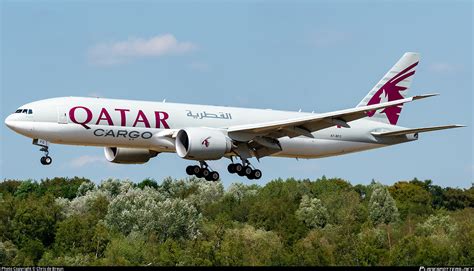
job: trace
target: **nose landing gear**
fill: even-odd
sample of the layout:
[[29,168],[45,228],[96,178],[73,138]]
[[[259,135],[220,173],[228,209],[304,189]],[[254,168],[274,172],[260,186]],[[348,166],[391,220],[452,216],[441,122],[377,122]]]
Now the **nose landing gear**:
[[49,146],[48,148],[49,143],[48,141],[40,139],[34,139],[33,142],[33,144],[41,147],[40,151],[45,153],[43,157],[41,157],[40,161],[42,165],[49,165],[52,163],[52,159],[49,155]]
[[49,155],[48,147],[44,147],[39,150],[43,152],[46,154],[42,157],[41,157],[40,161],[42,165],[50,165],[52,163],[52,159]]

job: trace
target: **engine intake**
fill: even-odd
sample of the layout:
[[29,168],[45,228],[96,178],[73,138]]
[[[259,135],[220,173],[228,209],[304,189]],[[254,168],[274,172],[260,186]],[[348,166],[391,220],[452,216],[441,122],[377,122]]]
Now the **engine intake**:
[[232,142],[230,138],[226,136],[223,132],[215,129],[205,128],[193,128],[180,129],[177,134],[175,146],[177,155],[183,158],[193,160],[217,160],[223,157],[226,153],[230,151],[232,146]]
[[150,158],[158,156],[158,152],[146,149],[125,148],[109,147],[105,147],[104,151],[106,159],[110,162],[114,163],[127,164],[142,164],[148,162]]

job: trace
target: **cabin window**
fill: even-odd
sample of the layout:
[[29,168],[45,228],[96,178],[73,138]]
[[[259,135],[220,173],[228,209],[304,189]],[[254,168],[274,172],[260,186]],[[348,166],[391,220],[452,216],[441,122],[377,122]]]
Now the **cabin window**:
[[32,109],[28,109],[28,114],[33,114],[33,113]]

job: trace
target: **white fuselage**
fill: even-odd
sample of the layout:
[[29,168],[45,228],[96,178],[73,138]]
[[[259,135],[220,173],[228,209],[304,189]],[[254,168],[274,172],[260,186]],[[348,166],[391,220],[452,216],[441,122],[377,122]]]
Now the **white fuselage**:
[[[288,119],[316,114],[311,113],[201,105],[95,98],[65,97],[42,100],[23,105],[20,109],[28,109],[30,112],[12,114],[4,121],[10,128],[23,135],[35,139],[43,139],[52,143],[63,144],[93,146],[135,148],[149,149],[158,152],[175,152],[174,142],[170,140],[162,140],[159,135],[170,129],[179,129],[191,127],[205,127],[225,130],[232,126]],[[381,140],[370,133],[381,130],[396,130],[400,127],[366,119],[360,119],[349,123],[351,128],[332,127],[312,133],[314,138],[300,136],[291,138],[285,137],[279,139],[282,150],[271,155],[282,157],[311,158],[325,157],[370,149],[406,142],[414,139]]]

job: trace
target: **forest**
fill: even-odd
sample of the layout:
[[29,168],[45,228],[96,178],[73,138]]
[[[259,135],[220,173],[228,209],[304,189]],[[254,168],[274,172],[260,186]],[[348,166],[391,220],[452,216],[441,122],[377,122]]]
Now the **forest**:
[[209,182],[198,178],[174,179],[169,177],[158,181],[150,178],[137,183],[126,180],[108,179],[97,183],[81,177],[35,180],[3,180],[0,184],[0,266],[44,266],[133,265],[199,266],[319,265],[367,266],[378,265],[422,265],[426,266],[471,265],[474,261],[474,185],[467,189],[441,187],[428,180],[416,179],[396,182],[389,186],[373,181],[368,185],[353,185],[344,179],[323,177],[313,180],[275,179],[260,187],[256,182],[234,183],[225,189],[221,182]]

